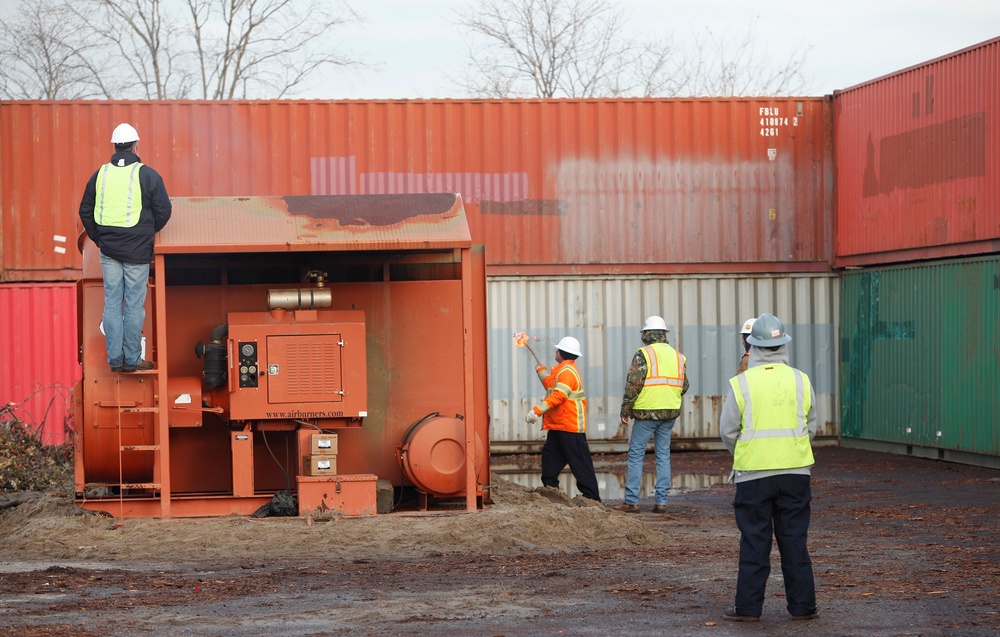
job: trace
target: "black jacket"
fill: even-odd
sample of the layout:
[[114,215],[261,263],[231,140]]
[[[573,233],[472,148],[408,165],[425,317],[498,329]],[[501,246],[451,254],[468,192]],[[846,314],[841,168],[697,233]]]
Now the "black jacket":
[[[95,172],[86,185],[79,211],[81,220],[88,235],[105,255],[122,262],[142,264],[152,262],[154,234],[163,228],[170,218],[172,207],[161,176],[146,164],[139,169],[142,209],[138,223],[130,228],[103,226],[97,224],[95,218],[96,181],[99,169]],[[127,166],[142,161],[134,152],[115,152],[110,163]]]

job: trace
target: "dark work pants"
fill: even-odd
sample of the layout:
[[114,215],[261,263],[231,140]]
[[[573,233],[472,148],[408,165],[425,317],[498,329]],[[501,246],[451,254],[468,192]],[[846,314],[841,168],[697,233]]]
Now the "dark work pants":
[[549,430],[542,451],[542,481],[545,486],[559,488],[559,475],[568,463],[577,483],[577,488],[584,497],[597,501],[601,500],[591,455],[585,434],[553,430]]
[[793,615],[805,615],[816,611],[815,587],[812,567],[807,547],[811,495],[810,476],[786,474],[737,483],[734,504],[736,522],[741,534],[739,568],[734,611],[742,615],[761,616],[765,594],[765,587],[770,571],[770,557],[773,533],[779,549],[788,612]]

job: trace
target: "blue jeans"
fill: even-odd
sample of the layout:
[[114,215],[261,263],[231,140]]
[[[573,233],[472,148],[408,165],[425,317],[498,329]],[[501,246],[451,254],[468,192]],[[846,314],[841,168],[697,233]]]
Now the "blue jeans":
[[145,318],[145,303],[150,264],[136,264],[120,262],[101,253],[101,261],[105,293],[105,305],[103,315],[103,324],[109,365],[113,367],[137,366],[142,360],[141,333]]
[[671,481],[670,452],[670,439],[675,420],[640,420],[636,419],[632,427],[629,442],[625,502],[629,504],[638,504],[639,494],[642,479],[645,450],[651,436],[654,436],[654,447],[656,462],[655,503],[664,506],[668,500],[668,492]]

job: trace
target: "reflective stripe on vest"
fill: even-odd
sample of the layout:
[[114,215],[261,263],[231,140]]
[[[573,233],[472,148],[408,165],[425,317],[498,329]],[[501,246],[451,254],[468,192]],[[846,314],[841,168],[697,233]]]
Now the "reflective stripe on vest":
[[811,408],[811,387],[809,377],[799,370],[783,364],[756,366],[729,380],[742,416],[742,428],[734,452],[734,469],[740,471],[787,469],[811,466],[814,462],[810,441],[806,416]]
[[581,433],[586,433],[586,402],[582,382],[577,369],[572,365],[565,365],[556,373],[560,376],[565,371],[571,372],[576,380],[575,384],[578,389],[574,391],[565,383],[559,382],[558,378],[549,393],[557,389],[567,396],[567,400],[554,410],[550,410],[545,412],[551,422],[551,426],[559,430]]
[[633,409],[648,411],[667,409],[677,409],[681,408],[686,358],[666,343],[655,343],[641,348],[646,361],[647,371],[643,388],[638,395],[633,405]]
[[94,218],[97,224],[103,226],[130,228],[138,223],[142,207],[139,174],[141,163],[137,162],[128,166],[120,167],[109,164],[102,165],[97,176]]

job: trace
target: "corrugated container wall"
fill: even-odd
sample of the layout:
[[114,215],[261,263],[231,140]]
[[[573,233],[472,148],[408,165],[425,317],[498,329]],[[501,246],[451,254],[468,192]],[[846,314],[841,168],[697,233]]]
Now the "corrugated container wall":
[[94,102],[5,102],[0,105],[0,203],[2,207],[2,280],[73,280],[80,270],[78,205],[86,180],[111,155],[110,134],[117,122],[128,121],[139,129],[139,157],[162,174],[171,196],[216,196],[460,192],[465,202],[474,242],[485,243],[489,274],[619,274],[637,272],[827,272],[832,262],[832,108],[830,98],[774,98],[766,99],[448,101]]
[[1000,255],[846,272],[841,283],[841,373],[840,382],[842,445],[876,447],[884,450],[1000,467],[1000,293]]
[[1000,251],[1000,37],[938,59],[835,93],[836,239],[837,267],[876,265],[925,259],[967,256]]
[[7,406],[16,417],[38,435],[45,444],[62,444],[72,429],[72,418],[70,414],[70,390],[81,378],[82,372],[78,359],[78,347],[76,305],[76,285],[67,283],[48,284],[0,284],[0,351],[3,359],[0,365],[0,406]]
[[669,342],[687,357],[690,388],[683,400],[682,413],[673,430],[673,448],[721,448],[718,421],[729,380],[735,373],[744,349],[738,333],[744,319],[770,311],[782,319],[793,339],[789,347],[790,363],[810,375],[817,394],[816,411],[820,437],[837,437],[836,417],[838,282],[834,275],[802,274],[777,276],[587,277],[493,278],[488,283],[491,445],[495,451],[536,451],[545,437],[537,425],[529,426],[523,421],[528,409],[545,397],[530,352],[514,344],[513,333],[524,331],[531,337],[532,346],[545,364],[554,365],[554,345],[564,335],[574,336],[581,341],[583,353],[578,362],[588,402],[588,439],[594,451],[623,451],[627,444],[627,431],[621,431],[619,414],[626,374],[634,353],[642,344],[638,333],[647,315],[662,315],[670,329]]

